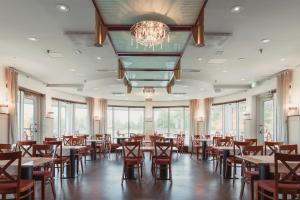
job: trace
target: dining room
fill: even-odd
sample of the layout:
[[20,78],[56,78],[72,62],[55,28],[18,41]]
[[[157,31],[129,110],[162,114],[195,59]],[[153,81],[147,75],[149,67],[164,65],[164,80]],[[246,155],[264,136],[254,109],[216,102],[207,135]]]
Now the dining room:
[[0,6],[0,199],[51,200],[109,199],[148,200],[154,199],[169,200],[198,200],[243,199],[248,200],[277,199],[300,199],[300,78],[299,35],[300,1],[296,0],[138,0],[26,0],[1,0]]

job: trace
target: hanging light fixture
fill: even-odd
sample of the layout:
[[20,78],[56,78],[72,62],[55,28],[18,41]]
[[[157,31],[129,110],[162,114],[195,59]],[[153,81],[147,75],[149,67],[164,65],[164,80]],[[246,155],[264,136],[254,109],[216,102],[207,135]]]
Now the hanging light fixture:
[[163,23],[158,21],[153,21],[147,20],[145,21],[141,21],[133,25],[130,30],[132,35],[137,43],[149,48],[154,48],[154,46],[158,45],[162,45],[162,44],[167,38],[169,41],[169,34],[170,30],[168,26],[167,25]]

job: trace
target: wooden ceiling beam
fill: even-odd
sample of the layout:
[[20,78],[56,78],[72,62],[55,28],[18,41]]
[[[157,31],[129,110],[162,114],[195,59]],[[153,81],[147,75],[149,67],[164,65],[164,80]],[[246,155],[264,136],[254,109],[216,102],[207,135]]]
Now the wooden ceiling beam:
[[201,47],[205,45],[204,42],[204,12],[206,5],[208,1],[209,0],[203,0],[201,7],[200,12],[193,28],[192,29],[192,34],[197,47],[198,46]]
[[107,33],[107,29],[104,22],[99,9],[97,4],[96,0],[92,0],[93,6],[94,4],[95,12],[95,34],[96,32],[95,41],[95,46],[99,47],[103,47],[105,39],[106,39]]

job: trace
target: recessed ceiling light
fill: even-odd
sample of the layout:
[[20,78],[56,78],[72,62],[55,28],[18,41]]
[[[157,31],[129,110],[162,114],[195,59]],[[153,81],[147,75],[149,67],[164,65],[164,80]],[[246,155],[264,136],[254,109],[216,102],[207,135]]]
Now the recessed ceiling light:
[[237,6],[234,6],[231,8],[231,12],[234,13],[240,13],[243,9],[243,7],[238,5],[235,5]]
[[226,59],[210,59],[208,62],[208,64],[222,64],[226,62],[228,60]]
[[29,37],[28,40],[33,41],[38,41],[39,39],[35,37]]
[[64,4],[57,4],[56,7],[59,11],[64,12],[68,12],[70,10],[68,6]]
[[242,57],[238,59],[241,60],[241,61],[246,59]]
[[64,57],[62,53],[53,51],[51,50],[47,50],[47,54],[51,57],[56,58],[63,58]]
[[261,39],[261,43],[269,43],[271,40],[267,38],[263,38],[265,39]]
[[72,71],[70,72],[75,72],[77,70],[73,68],[72,68],[68,70]]
[[100,56],[96,57],[97,60],[101,60],[102,58],[103,57],[98,57]]
[[190,87],[188,85],[183,85],[182,87],[186,88]]
[[202,61],[203,60],[200,56],[198,59],[198,61]]
[[245,78],[241,78],[241,81],[245,81],[246,79]]
[[225,73],[229,72],[227,70],[223,70],[224,74]]
[[82,54],[82,52],[78,49],[73,52],[76,54]]

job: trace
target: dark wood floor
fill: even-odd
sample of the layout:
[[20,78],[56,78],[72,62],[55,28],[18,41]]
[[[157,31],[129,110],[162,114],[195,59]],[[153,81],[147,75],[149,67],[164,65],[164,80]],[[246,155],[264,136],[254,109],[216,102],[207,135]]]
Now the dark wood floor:
[[[150,171],[150,166],[149,155],[146,155],[147,158],[143,174],[144,176],[140,186],[137,181],[125,181],[123,187],[121,185],[122,163],[121,159],[116,160],[115,156],[113,153],[110,159],[103,159],[95,161],[87,161],[83,174],[80,174],[77,178],[73,179],[56,180],[56,185],[57,199],[66,200],[77,200],[81,199],[88,200],[117,200],[121,199],[144,200],[160,199],[189,200],[199,199],[208,200],[229,199],[239,199],[240,185],[240,180],[237,180],[234,186],[230,180],[226,181],[213,171],[213,165],[211,161],[202,162],[201,160],[197,161],[194,157],[192,160],[188,154],[180,156],[178,159],[175,158],[173,166],[173,184],[171,185],[169,181],[159,181],[155,183]],[[246,184],[244,199],[249,199],[248,186]],[[47,188],[47,200],[52,198],[49,185]],[[36,195],[39,195],[39,190]]]

